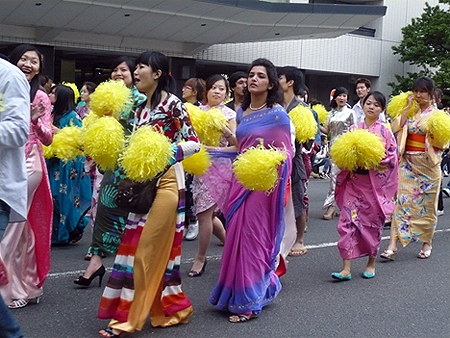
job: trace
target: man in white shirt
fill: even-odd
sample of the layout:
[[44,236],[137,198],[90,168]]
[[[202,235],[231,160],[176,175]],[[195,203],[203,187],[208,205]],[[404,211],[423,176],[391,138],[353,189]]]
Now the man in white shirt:
[[[361,101],[370,93],[371,89],[371,83],[368,79],[364,78],[358,78],[356,82],[356,93],[359,99],[357,103],[351,108],[355,111],[355,115],[356,119],[355,124],[357,124],[364,121],[365,117],[361,104]],[[384,123],[386,120],[384,112],[382,112],[379,116],[380,121]]]
[[[25,145],[28,139],[30,120],[30,88],[24,73],[18,68],[0,57],[0,242],[9,221],[20,221],[26,219],[27,211],[27,178],[25,154]],[[0,336],[10,338],[23,337],[20,328],[0,296]],[[4,284],[8,283],[4,266],[0,257],[0,283]]]
[[357,103],[353,106],[353,110],[355,111],[356,123],[357,124],[363,121],[364,121],[365,117],[361,104],[362,99],[370,92],[371,88],[371,84],[369,80],[365,78],[359,78],[356,82],[356,93],[359,99]]

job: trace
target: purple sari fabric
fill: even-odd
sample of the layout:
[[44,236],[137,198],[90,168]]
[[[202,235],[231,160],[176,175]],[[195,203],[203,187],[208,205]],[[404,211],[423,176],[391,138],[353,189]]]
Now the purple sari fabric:
[[391,130],[378,120],[368,127],[364,121],[351,127],[350,130],[358,128],[367,130],[375,134],[379,135],[385,146],[385,156],[378,168],[369,170],[367,174],[362,174],[341,170],[337,177],[336,190],[336,202],[341,212],[337,228],[340,236],[338,246],[342,259],[348,260],[365,256],[376,257],[379,250],[385,219],[391,217],[395,207],[394,197],[398,186],[398,167],[397,144]]
[[210,296],[210,302],[219,309],[239,314],[252,310],[256,314],[261,313],[262,307],[274,300],[281,288],[279,280],[274,271],[275,267],[275,259],[279,250],[284,231],[284,198],[291,169],[292,149],[290,131],[290,120],[284,108],[278,106],[242,116],[242,109],[238,113],[238,127],[236,131],[240,153],[263,142],[266,147],[273,146],[285,151],[288,157],[284,164],[279,167],[279,181],[271,193],[247,190],[232,175],[226,202],[221,206],[227,221],[227,236],[222,257],[219,279]]

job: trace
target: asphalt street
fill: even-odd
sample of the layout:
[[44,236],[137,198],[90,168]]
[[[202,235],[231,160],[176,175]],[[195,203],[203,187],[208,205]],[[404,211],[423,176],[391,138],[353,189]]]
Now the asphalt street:
[[[232,324],[227,321],[227,314],[217,311],[208,301],[209,294],[214,286],[218,276],[221,251],[217,239],[213,239],[208,254],[208,263],[205,274],[198,278],[187,278],[196,251],[197,241],[184,241],[182,261],[183,289],[193,303],[194,313],[189,323],[167,328],[152,328],[148,321],[142,331],[127,336],[139,338],[150,337],[193,337],[256,337],[261,338],[284,337],[450,337],[450,294],[449,290],[450,270],[450,228],[449,224],[450,198],[444,198],[445,214],[439,218],[438,229],[434,238],[432,256],[428,259],[422,260],[415,257],[420,250],[420,243],[412,243],[401,250],[394,262],[377,259],[376,278],[369,280],[360,277],[366,263],[366,258],[353,261],[353,280],[345,282],[334,282],[330,276],[331,272],[340,271],[341,261],[336,244],[338,237],[336,229],[337,219],[330,221],[323,220],[321,207],[328,188],[328,180],[315,179],[310,182],[309,194],[311,206],[306,243],[309,251],[306,255],[289,259],[288,272],[281,280],[283,288],[275,302],[265,308],[260,316],[246,323]],[[76,245],[52,248],[52,270],[44,286],[44,294],[39,304],[31,304],[21,309],[14,309],[13,313],[23,329],[26,337],[96,337],[99,330],[107,326],[108,321],[96,319],[96,314],[106,278],[101,288],[96,281],[88,288],[80,288],[71,282],[88,266],[83,258],[90,241],[91,233],[89,229],[82,240]],[[381,249],[386,249],[389,230],[385,229]],[[105,259],[105,266],[110,270],[113,260],[112,257]]]

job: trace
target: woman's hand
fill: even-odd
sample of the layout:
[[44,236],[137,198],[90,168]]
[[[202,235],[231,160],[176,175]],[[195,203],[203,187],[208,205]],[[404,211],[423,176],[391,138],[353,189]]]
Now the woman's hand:
[[31,110],[30,108],[31,118],[34,123],[35,122],[42,116],[45,114],[45,108],[44,106],[41,102],[37,104],[31,104]]
[[52,129],[54,134],[57,134],[60,130],[60,129],[53,125],[52,124]]

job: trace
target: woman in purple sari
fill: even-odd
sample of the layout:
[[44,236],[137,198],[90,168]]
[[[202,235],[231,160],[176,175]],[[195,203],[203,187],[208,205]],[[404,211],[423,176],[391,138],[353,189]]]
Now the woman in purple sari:
[[385,110],[386,100],[382,93],[375,91],[362,99],[363,110],[365,114],[365,120],[359,124],[351,126],[350,130],[358,128],[367,130],[372,133],[379,135],[385,147],[385,156],[377,168],[369,170],[361,169],[352,172],[345,170],[341,170],[337,177],[336,190],[336,202],[341,212],[337,228],[340,236],[338,246],[343,263],[342,271],[332,273],[332,278],[342,281],[351,280],[351,260],[357,258],[368,256],[368,262],[362,277],[368,279],[375,277],[375,261],[379,250],[385,219],[391,216],[395,207],[394,197],[398,186],[398,167],[397,146],[394,136],[388,127],[379,120],[379,114]]
[[292,149],[290,120],[285,110],[280,104],[282,100],[276,69],[272,63],[265,59],[257,59],[252,63],[248,77],[248,90],[243,103],[237,114],[237,121],[239,125],[235,131],[241,154],[247,149],[262,143],[266,147],[275,147],[287,153],[287,159],[279,168],[279,179],[274,189],[270,192],[252,191],[247,189],[232,176],[227,200],[221,208],[227,220],[227,236],[222,257],[219,279],[210,297],[210,302],[219,309],[232,313],[228,320],[234,323],[245,322],[261,312],[262,308],[274,300],[281,288],[278,277],[275,273],[275,265],[284,231],[284,199],[291,168]]

